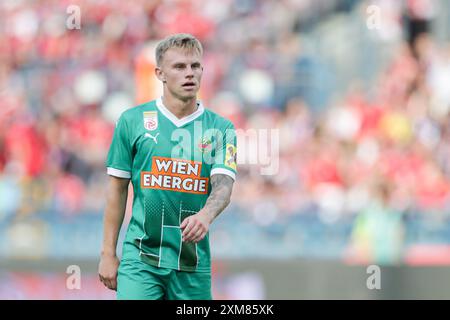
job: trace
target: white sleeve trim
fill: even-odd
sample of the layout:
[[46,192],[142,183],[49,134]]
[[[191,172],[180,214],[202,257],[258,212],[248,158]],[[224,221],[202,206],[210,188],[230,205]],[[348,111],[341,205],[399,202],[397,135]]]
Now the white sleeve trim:
[[117,169],[111,167],[107,167],[107,174],[113,176],[121,178],[131,178],[131,174],[130,172]]
[[212,176],[216,174],[224,174],[229,176],[234,180],[236,180],[236,175],[233,171],[223,168],[215,168],[211,170],[210,176]]

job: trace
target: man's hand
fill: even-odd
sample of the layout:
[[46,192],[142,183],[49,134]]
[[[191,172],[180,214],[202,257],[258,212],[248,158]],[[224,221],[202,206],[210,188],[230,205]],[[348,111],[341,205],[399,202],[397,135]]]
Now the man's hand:
[[98,272],[100,280],[105,286],[112,290],[116,290],[117,286],[117,272],[119,264],[119,260],[116,255],[116,246],[121,226],[124,218],[126,207],[128,192],[129,179],[120,178],[113,176],[109,176],[108,190],[105,211],[104,224],[103,241]]
[[185,242],[192,242],[196,243],[202,240],[206,235],[209,229],[209,226],[211,222],[210,218],[205,210],[200,210],[199,212],[184,219],[180,226],[182,233],[182,240]]
[[102,254],[101,259],[99,265],[99,270],[98,270],[100,281],[107,287],[112,290],[117,290],[117,275],[119,264],[119,260],[116,255],[106,254]]

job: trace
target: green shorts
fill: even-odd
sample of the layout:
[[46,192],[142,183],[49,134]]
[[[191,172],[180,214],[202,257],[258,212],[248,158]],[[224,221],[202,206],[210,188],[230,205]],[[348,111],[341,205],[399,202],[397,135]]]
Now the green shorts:
[[130,299],[135,300],[212,300],[211,289],[211,274],[208,272],[187,272],[152,266],[139,260],[122,260],[119,267],[117,281],[117,299],[122,300],[126,300]]

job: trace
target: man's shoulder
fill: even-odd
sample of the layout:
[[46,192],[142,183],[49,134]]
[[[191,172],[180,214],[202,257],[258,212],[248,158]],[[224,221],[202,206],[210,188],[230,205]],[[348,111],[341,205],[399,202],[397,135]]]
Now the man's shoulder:
[[215,127],[223,128],[227,129],[229,128],[233,128],[234,130],[234,124],[228,119],[211,110],[205,107],[204,111],[206,116]]
[[136,118],[140,120],[143,116],[143,112],[146,112],[156,110],[156,100],[152,100],[132,107],[122,112],[121,117],[127,121],[131,121]]

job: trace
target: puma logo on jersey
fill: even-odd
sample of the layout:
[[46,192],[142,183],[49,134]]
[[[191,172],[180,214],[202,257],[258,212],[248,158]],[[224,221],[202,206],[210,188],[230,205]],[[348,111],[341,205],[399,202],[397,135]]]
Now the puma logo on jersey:
[[150,138],[154,140],[155,144],[157,144],[157,137],[159,134],[159,132],[154,136],[148,133],[145,133],[145,137],[146,137]]

